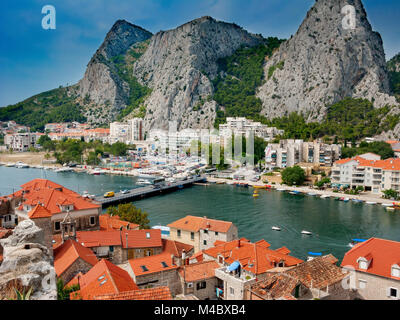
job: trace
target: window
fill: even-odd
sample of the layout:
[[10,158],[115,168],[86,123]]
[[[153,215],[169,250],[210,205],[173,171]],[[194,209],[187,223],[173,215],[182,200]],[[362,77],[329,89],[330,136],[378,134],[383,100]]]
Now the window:
[[208,230],[206,228],[204,231],[204,234],[208,234]]
[[191,232],[191,240],[194,240],[194,232]]
[[114,252],[114,246],[109,246],[109,250],[110,252]]
[[360,260],[359,263],[359,268],[365,270],[369,269],[368,268],[368,262],[363,260]]
[[216,230],[215,235],[216,236],[220,235],[219,234]]
[[359,289],[365,289],[366,287],[367,281],[363,280],[359,280]]
[[163,267],[163,268],[167,268],[168,267],[167,263],[163,261],[162,263],[161,261],[161,263]]
[[400,278],[400,266],[396,265],[393,265],[392,268],[391,275],[394,277]]
[[398,297],[398,290],[395,288],[389,288],[389,292],[388,293],[389,297],[396,298]]
[[150,233],[148,232],[146,232],[146,239],[150,239]]
[[230,294],[233,295],[234,295],[234,290],[231,286],[230,288]]
[[90,225],[92,225],[92,226],[96,224],[96,217],[95,216],[91,216],[90,219]]
[[203,282],[198,282],[196,286],[197,291],[198,290],[201,290],[206,288],[206,281],[201,281]]
[[204,240],[203,243],[206,247],[207,244],[207,240]]
[[60,222],[55,222],[54,225],[54,230],[56,231],[60,231],[61,229],[61,227]]
[[145,272],[149,271],[147,267],[143,265],[144,266],[141,266],[142,271]]
[[181,235],[181,230],[177,230],[177,237],[179,237],[180,239]]

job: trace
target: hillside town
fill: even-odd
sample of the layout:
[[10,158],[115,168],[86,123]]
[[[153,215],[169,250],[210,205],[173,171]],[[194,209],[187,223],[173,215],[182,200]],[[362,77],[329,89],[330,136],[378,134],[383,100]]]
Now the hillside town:
[[[266,238],[253,242],[239,236],[240,230],[231,222],[189,215],[169,224],[167,234],[156,228],[144,229],[136,224],[121,220],[120,217],[102,213],[100,204],[49,180],[35,179],[21,186],[20,190],[1,198],[0,213],[0,294],[3,299],[10,293],[5,284],[17,283],[24,288],[30,287],[39,291],[40,284],[34,280],[35,269],[31,268],[40,254],[49,255],[50,273],[53,268],[55,276],[69,294],[68,299],[89,300],[326,300],[352,300],[356,299],[375,300],[387,300],[400,299],[400,242],[374,238],[359,242],[346,253],[341,262],[331,254],[309,257],[306,261],[293,256],[289,247],[272,248]],[[48,297],[57,298],[56,286]],[[19,271],[13,270],[12,266],[18,266]]]

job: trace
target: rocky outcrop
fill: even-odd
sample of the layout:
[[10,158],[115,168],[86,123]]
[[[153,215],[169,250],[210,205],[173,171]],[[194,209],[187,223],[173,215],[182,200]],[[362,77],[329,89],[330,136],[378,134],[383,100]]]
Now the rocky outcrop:
[[31,288],[33,289],[31,299],[34,300],[57,300],[56,276],[50,252],[48,248],[43,245],[44,241],[44,234],[42,230],[36,226],[32,220],[24,220],[15,228],[13,234],[6,239],[0,241],[0,244],[3,248],[4,259],[0,267],[0,300],[11,298],[15,295],[14,288],[26,292]]
[[253,35],[236,25],[217,21],[210,17],[204,17],[185,24],[173,30],[159,32],[153,36],[147,50],[135,64],[133,69],[134,75],[142,84],[152,88],[152,93],[146,101],[147,110],[146,119],[148,128],[168,129],[168,121],[177,121],[178,129],[189,128],[207,128],[213,125],[216,113],[216,103],[209,99],[213,93],[213,87],[210,79],[216,76],[218,69],[217,59],[232,55],[241,45],[253,46],[259,44],[263,39],[259,36]]
[[388,62],[388,70],[392,72],[400,72],[400,53],[396,55]]
[[[380,35],[372,30],[361,0],[317,0],[315,4],[309,11],[306,18],[295,35],[285,42],[266,64],[265,69],[266,83],[259,89],[258,94],[263,103],[262,114],[270,118],[281,116],[293,112],[303,113],[309,119],[321,119],[325,114],[325,106],[341,100],[346,97],[365,98],[374,102],[375,107],[397,104],[395,98],[389,95],[390,91],[383,44]],[[344,16],[341,11],[345,5],[353,5],[356,10],[356,28],[347,30],[343,28],[342,23]]]
[[[129,85],[119,76],[114,64],[114,58],[125,54],[134,44],[145,41],[153,35],[142,28],[123,20],[118,20],[108,33],[103,43],[94,55],[88,64],[87,69],[83,78],[79,83],[79,93],[82,99],[89,99],[95,105],[103,107],[102,114],[104,117],[101,122],[111,121],[118,112],[128,104],[130,90]],[[87,113],[88,121],[95,122],[100,119],[92,118],[93,113]],[[91,104],[90,108],[95,107]]]

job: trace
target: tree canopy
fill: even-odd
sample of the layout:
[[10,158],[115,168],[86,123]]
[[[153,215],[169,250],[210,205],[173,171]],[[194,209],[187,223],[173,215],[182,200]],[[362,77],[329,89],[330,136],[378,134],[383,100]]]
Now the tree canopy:
[[285,169],[281,172],[283,184],[284,183],[290,186],[295,185],[301,185],[304,183],[305,179],[305,172],[301,167],[297,166],[293,166]]
[[149,229],[150,220],[148,218],[148,213],[147,213],[136,207],[131,203],[126,204],[120,204],[116,207],[114,206],[107,208],[107,214],[112,216],[116,215],[120,217],[122,221],[127,221],[136,224],[138,224],[140,229]]

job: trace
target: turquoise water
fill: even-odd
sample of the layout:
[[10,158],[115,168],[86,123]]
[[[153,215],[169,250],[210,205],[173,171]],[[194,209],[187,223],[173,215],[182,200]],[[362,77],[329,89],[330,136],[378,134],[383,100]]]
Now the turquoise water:
[[[332,253],[341,261],[345,252],[349,250],[348,244],[352,238],[363,238],[378,237],[400,241],[400,213],[392,213],[388,212],[378,205],[374,206],[349,202],[345,203],[329,199],[323,199],[307,196],[297,196],[275,191],[259,190],[260,197],[256,199],[252,198],[253,188],[248,189],[225,185],[213,185],[209,186],[195,186],[169,194],[146,199],[135,202],[136,206],[148,212],[152,225],[165,225],[189,214],[231,221],[239,227],[239,235],[253,241],[264,239],[275,248],[286,246],[292,251],[292,255],[305,259],[309,251],[326,253]],[[34,169],[21,169],[0,167],[0,195],[10,194],[14,189],[18,190],[20,185],[35,178],[46,178],[79,192],[87,191],[93,194],[102,194],[107,191],[134,188],[136,179],[131,177],[111,176],[93,176],[85,174],[69,173],[56,173],[49,171]],[[302,230],[312,231],[313,236],[306,236],[301,234]],[[282,228],[281,232],[272,231],[272,226],[278,226]]]

